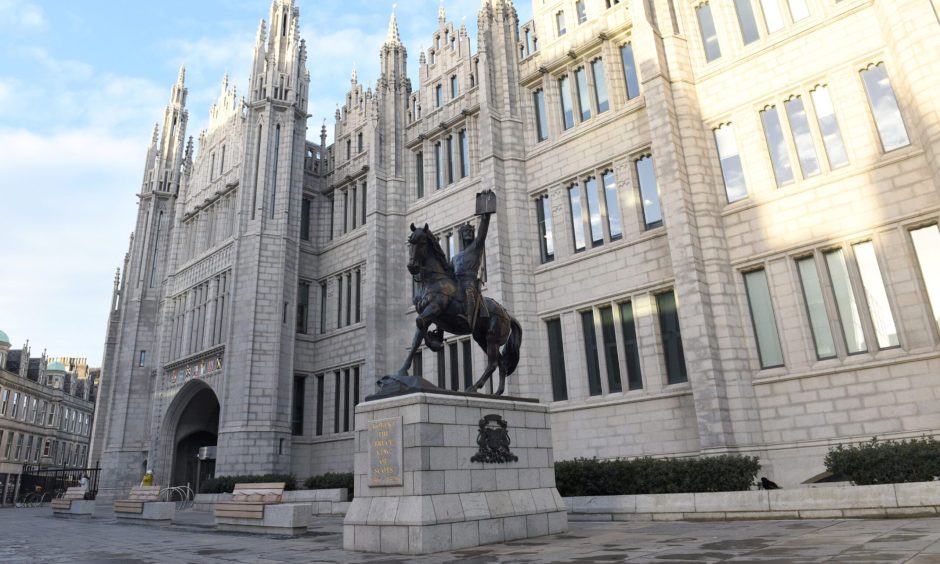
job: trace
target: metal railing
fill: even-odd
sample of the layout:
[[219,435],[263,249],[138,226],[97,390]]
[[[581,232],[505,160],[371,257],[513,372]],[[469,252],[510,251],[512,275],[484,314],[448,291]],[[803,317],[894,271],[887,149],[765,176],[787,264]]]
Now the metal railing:
[[101,467],[91,468],[41,468],[29,466],[24,466],[20,479],[19,494],[14,502],[17,507],[28,507],[49,502],[53,499],[61,497],[69,487],[81,486],[82,478],[86,478],[86,499],[94,500],[97,493]]
[[160,493],[160,497],[161,501],[170,502],[176,502],[176,511],[184,511],[192,509],[194,502],[195,495],[193,490],[187,485],[164,488]]

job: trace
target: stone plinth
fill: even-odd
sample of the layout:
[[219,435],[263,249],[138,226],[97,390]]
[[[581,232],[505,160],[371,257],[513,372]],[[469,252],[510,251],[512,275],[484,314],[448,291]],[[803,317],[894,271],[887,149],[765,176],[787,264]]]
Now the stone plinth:
[[[409,395],[367,402],[356,407],[355,495],[344,520],[344,549],[370,552],[424,554],[559,533],[567,530],[566,506],[555,488],[554,464],[547,406],[516,399],[495,399],[483,396],[417,393]],[[511,456],[509,462],[474,461],[495,458],[491,449],[482,456],[477,441],[485,417],[489,436],[500,439],[500,420],[506,424]]]
[[115,519],[122,519],[153,522],[165,524],[169,524],[175,515],[176,506],[176,502],[144,502],[142,506],[142,511],[139,513],[114,512]]
[[78,516],[93,516],[95,511],[95,500],[71,500],[68,508],[63,508],[53,507],[53,515]]
[[264,505],[263,518],[259,519],[216,516],[216,523],[219,530],[266,534],[289,535],[297,535],[305,533],[310,523],[313,509],[310,503],[282,503]]

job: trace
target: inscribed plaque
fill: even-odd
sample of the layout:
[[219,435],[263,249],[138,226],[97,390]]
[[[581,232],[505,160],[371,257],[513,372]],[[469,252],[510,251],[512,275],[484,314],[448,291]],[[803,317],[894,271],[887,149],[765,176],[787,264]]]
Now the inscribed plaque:
[[370,421],[369,426],[370,486],[394,486],[403,484],[402,473],[402,460],[403,456],[402,443],[402,417],[397,417]]

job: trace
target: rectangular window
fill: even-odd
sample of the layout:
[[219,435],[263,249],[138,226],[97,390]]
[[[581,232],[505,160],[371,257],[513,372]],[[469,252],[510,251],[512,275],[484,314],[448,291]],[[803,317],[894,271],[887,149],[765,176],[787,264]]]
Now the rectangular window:
[[309,303],[309,291],[310,283],[301,281],[299,284],[296,311],[296,332],[302,334],[307,334]]
[[940,255],[937,251],[940,247],[940,229],[936,224],[910,231],[923,280],[932,309],[933,315],[939,329],[940,327]]
[[342,322],[343,317],[342,313],[343,307],[343,276],[341,275],[337,277],[337,328],[343,327]]
[[830,327],[828,314],[826,310],[823,294],[814,256],[810,256],[797,260],[797,265],[799,272],[806,306],[818,360],[833,358],[837,355]]
[[805,178],[818,173],[820,169],[813,140],[811,134],[804,104],[800,96],[795,96],[784,103],[802,173]]
[[292,435],[298,436],[303,435],[303,429],[305,382],[306,378],[303,376],[295,376],[293,381],[292,416],[291,423]]
[[637,174],[639,189],[643,212],[645,225],[647,230],[662,226],[663,220],[653,162],[652,155],[647,155],[636,161],[635,166]]
[[584,67],[580,67],[574,71],[575,77],[575,83],[576,87],[581,121],[588,120],[591,116],[591,110],[588,96],[588,92],[586,76],[586,72]]
[[742,164],[733,129],[729,122],[714,130],[715,138],[728,202],[732,203],[748,197]]
[[445,371],[446,367],[445,360],[445,352],[443,348],[436,353],[437,365],[437,384],[439,388],[446,389],[446,375]]
[[546,322],[548,337],[550,368],[552,381],[553,401],[563,401],[568,399],[566,377],[562,331],[560,319],[555,318]]
[[794,177],[778,113],[775,106],[770,106],[759,112],[761,118],[777,184],[779,186],[793,181]]
[[447,162],[447,184],[453,184],[455,177],[454,172],[454,168],[455,161],[454,154],[453,139],[451,135],[446,138]]
[[768,33],[772,33],[781,29],[784,27],[783,15],[779,3],[780,0],[760,0]]
[[789,0],[789,7],[792,21],[797,22],[810,16],[809,10],[805,0]]
[[440,107],[443,102],[442,86],[439,84],[435,86],[435,103],[436,107]]
[[745,273],[744,278],[753,328],[757,342],[760,364],[762,368],[784,366],[783,356],[778,334],[766,271],[762,269]]
[[20,433],[18,436],[16,448],[14,458],[16,460],[20,460],[23,448],[24,440],[24,434]]
[[824,253],[830,277],[843,333],[849,354],[866,352],[867,348],[855,297],[851,284],[842,249],[838,249]]
[[679,323],[674,292],[670,291],[656,296],[665,361],[667,380],[667,384],[674,384],[688,381],[687,373],[683,350]]
[[602,175],[602,180],[604,187],[608,227],[611,240],[617,240],[623,236],[621,213],[619,205],[619,200],[615,176],[613,170],[607,170]]
[[698,21],[706,58],[708,62],[720,58],[721,54],[717,34],[712,15],[710,6],[707,2],[697,6],[695,9]]
[[734,0],[735,9],[742,36],[743,43],[746,45],[758,40],[760,36],[752,4],[752,0]]
[[9,389],[3,389],[0,393],[0,416],[5,416],[7,411],[9,396]]
[[609,109],[609,103],[607,90],[605,70],[602,58],[597,58],[591,64],[592,72],[594,80],[594,95],[598,114],[605,112]]
[[896,328],[879,265],[874,250],[874,244],[870,241],[853,245],[854,252],[871,318],[873,323],[879,348],[884,349],[898,346],[899,342]]
[[602,245],[604,241],[600,207],[600,199],[597,188],[597,183],[595,177],[589,177],[584,183],[585,192],[587,197],[590,230],[593,247]]
[[537,220],[538,224],[541,261],[543,264],[554,260],[554,249],[551,210],[549,198],[547,194],[535,199]]
[[346,326],[350,325],[352,322],[352,274],[348,273],[346,276]]
[[452,99],[457,97],[459,93],[458,80],[457,75],[450,76],[450,87],[451,91],[450,94]]
[[332,240],[334,236],[335,226],[335,194],[329,197],[329,227],[328,240]]
[[317,436],[321,436],[323,433],[323,419],[324,397],[324,377],[323,373],[316,376],[317,395],[316,398],[316,425],[315,432]]
[[910,141],[897,101],[888,77],[883,61],[860,72],[865,86],[872,112],[884,150],[889,151],[909,145]]
[[441,142],[437,142],[435,145],[435,175],[436,179],[435,188],[440,190],[444,184],[443,149]]
[[555,16],[557,33],[559,37],[564,35],[566,32],[564,11],[558,11]]
[[139,352],[138,367],[143,367],[145,366],[146,358],[146,350],[140,350]]
[[625,354],[628,376],[628,390],[643,389],[640,361],[640,356],[638,350],[638,342],[635,325],[633,310],[631,302],[624,302],[619,304],[619,308],[621,319],[621,326],[625,349]]
[[361,199],[360,214],[361,212],[360,225],[365,225],[367,217],[367,183],[363,182],[360,189]]
[[357,134],[357,153],[361,153],[364,149],[363,135],[362,131]]
[[583,333],[589,390],[590,396],[601,395],[602,393],[595,327],[593,310],[589,310],[581,312],[582,329]]
[[12,432],[8,435],[4,454],[4,459],[10,459],[11,455],[11,448],[15,442],[16,436],[16,432]]
[[818,123],[820,132],[822,136],[828,159],[831,168],[835,169],[847,163],[848,158],[827,86],[820,85],[810,92]]
[[320,325],[319,330],[320,334],[326,333],[326,324],[327,316],[326,312],[327,298],[327,284],[325,281],[320,283]]
[[463,366],[464,382],[464,388],[469,388],[473,383],[472,352],[472,343],[470,339],[466,339],[462,341]]
[[469,145],[467,137],[467,129],[459,131],[458,136],[460,155],[460,178],[466,178],[470,173],[470,164]]
[[625,43],[620,49],[621,59],[626,82],[627,96],[628,100],[637,97],[640,93],[638,76],[631,43]]
[[341,398],[341,371],[337,370],[334,373],[334,399],[333,404],[334,418],[333,433],[340,433],[340,422],[342,409]]
[[569,200],[571,213],[574,242],[576,252],[585,250],[586,246],[581,198],[581,191],[579,185],[573,184],[568,189]]
[[344,190],[343,193],[343,232],[344,234],[348,232],[349,208],[349,195],[348,191]]
[[424,179],[423,156],[423,152],[418,152],[415,159],[416,167],[416,180],[417,198],[422,198],[424,195]]
[[575,3],[576,11],[579,25],[586,22],[587,18],[586,9],[584,0],[577,0]]
[[[353,368],[353,405],[354,407],[358,405],[360,399],[359,395],[360,385],[360,369],[358,366]],[[353,419],[354,417],[354,409],[353,411]]]
[[455,391],[460,388],[459,356],[458,343],[454,342],[448,345],[449,364],[450,372],[450,389]]
[[558,80],[564,128],[566,130],[574,126],[574,116],[569,83],[569,78],[566,74]]
[[622,387],[620,371],[615,328],[612,307],[604,307],[599,310],[601,321],[604,352],[608,381],[608,392],[622,392]]
[[357,210],[358,204],[357,189],[355,186],[351,188],[351,195],[350,199],[351,205],[350,215],[351,219],[351,229],[355,230],[357,227],[357,221],[358,217]]
[[545,110],[544,92],[542,89],[538,89],[533,92],[534,106],[536,117],[535,121],[537,130],[537,141],[542,141],[548,138],[547,116]]
[[350,425],[350,404],[351,406],[350,387],[351,383],[350,376],[350,369],[346,368],[343,372],[343,432],[348,432]]
[[34,437],[31,434],[27,439],[24,459],[22,460],[29,461],[31,457]]
[[423,377],[423,357],[421,351],[417,351],[414,355],[412,363],[412,370],[414,376]]
[[18,392],[14,392],[13,395],[11,411],[10,416],[11,419],[16,419],[17,413],[18,412],[19,394]]
[[300,234],[301,240],[309,241],[310,237],[310,207],[311,201],[307,198],[302,198],[302,204],[301,217]]
[[361,322],[361,312],[362,290],[361,271],[357,269],[355,272],[356,300],[355,301],[355,322],[357,323]]

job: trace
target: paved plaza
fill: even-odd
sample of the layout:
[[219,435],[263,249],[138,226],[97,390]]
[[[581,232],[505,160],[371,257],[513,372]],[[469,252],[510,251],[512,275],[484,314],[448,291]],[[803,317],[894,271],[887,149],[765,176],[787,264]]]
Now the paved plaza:
[[236,562],[245,563],[316,562],[446,563],[541,562],[577,563],[602,562],[666,563],[677,562],[745,562],[774,563],[842,562],[940,564],[940,519],[762,521],[695,523],[683,522],[572,522],[569,533],[420,557],[350,553],[342,550],[341,518],[317,518],[305,536],[291,539],[213,531],[211,514],[196,512],[181,513],[176,524],[166,527],[117,523],[106,507],[99,506],[95,519],[53,517],[49,508],[0,509],[0,563],[107,563],[111,564]]

